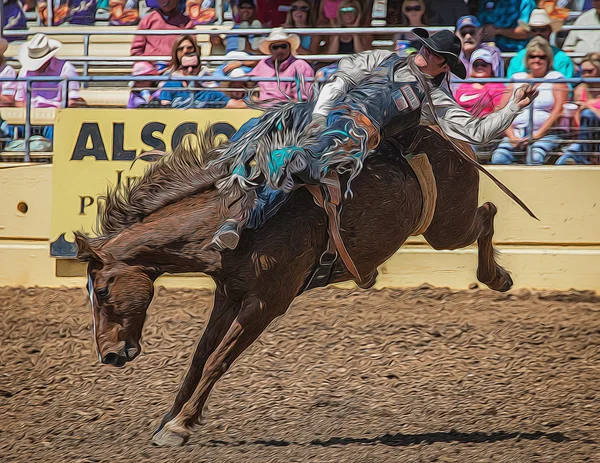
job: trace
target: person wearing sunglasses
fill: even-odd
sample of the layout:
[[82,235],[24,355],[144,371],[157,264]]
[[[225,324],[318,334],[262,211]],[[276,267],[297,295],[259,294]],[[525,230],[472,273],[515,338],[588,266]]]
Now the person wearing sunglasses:
[[[424,44],[417,54],[402,58],[393,52],[382,50],[369,51],[341,58],[338,69],[321,89],[317,102],[305,109],[313,113],[299,138],[301,145],[282,146],[267,154],[267,160],[263,163],[261,149],[249,147],[244,153],[253,152],[252,157],[242,153],[232,164],[237,179],[261,176],[269,181],[263,188],[273,195],[269,201],[259,202],[246,215],[243,221],[229,220],[223,223],[213,238],[215,249],[235,249],[242,229],[250,222],[254,228],[261,225],[261,217],[268,217],[264,207],[275,209],[298,184],[320,184],[327,171],[343,168],[350,172],[350,179],[357,175],[366,157],[384,138],[394,141],[397,134],[407,134],[421,124],[438,126],[448,137],[474,144],[485,144],[505,131],[522,109],[531,103],[536,96],[532,86],[519,87],[505,107],[482,118],[477,118],[459,106],[451,95],[446,81],[450,71],[464,80],[467,71],[459,58],[462,43],[451,31],[443,30],[430,36],[427,30],[418,28],[412,31]],[[398,154],[406,156],[409,160],[422,153],[411,152],[412,142],[398,149]],[[253,130],[238,141],[246,145],[255,143]],[[252,172],[247,170],[255,155],[261,158]],[[235,152],[238,148],[235,144],[226,148]]]
[[486,43],[482,43],[482,30],[480,21],[475,16],[467,15],[459,18],[456,24],[455,33],[461,39],[462,47],[460,58],[467,69],[467,75],[471,75],[472,69],[472,56],[477,50],[484,49],[492,56],[493,60],[491,64],[493,73],[495,77],[504,77],[504,64],[500,50],[496,47]]
[[[561,29],[562,25],[562,21],[558,20],[552,20],[545,9],[534,9],[527,23],[521,22],[521,27],[529,32],[531,38],[536,37],[541,37],[550,42],[551,35]],[[569,79],[574,76],[574,64],[567,54],[557,47],[551,46],[553,57],[553,68]],[[510,61],[507,71],[507,76],[511,78],[514,74],[526,71],[525,63],[526,48],[516,54]]]
[[[405,0],[401,6],[401,12],[400,25],[415,28],[430,25],[425,3],[423,0]],[[394,37],[395,41],[405,41],[409,42],[408,47],[418,50],[422,47],[422,42],[412,32],[398,34]]]
[[[284,77],[295,78],[296,75],[306,77],[314,77],[314,71],[306,61],[296,58],[296,54],[301,42],[298,35],[285,33],[283,28],[274,28],[270,35],[262,40],[259,47],[261,53],[270,56],[258,62],[259,63],[248,75],[256,77]],[[262,81],[258,83],[261,102],[268,105],[275,102],[288,101],[298,101],[299,97],[306,100],[310,93],[310,83],[306,82],[298,87],[296,82]]]
[[[536,85],[538,96],[534,109],[529,108],[517,116],[510,127],[506,130],[505,137],[493,154],[491,160],[492,164],[511,164],[524,157],[527,165],[539,165],[545,163],[552,152],[556,151],[566,134],[563,127],[557,124],[563,112],[563,105],[568,101],[569,87],[563,83],[544,82]],[[553,57],[552,50],[548,42],[542,37],[534,37],[527,46],[525,59],[527,71],[513,75],[514,79],[560,79],[565,77],[557,71],[553,70]],[[530,137],[533,142],[530,150],[526,150]],[[522,83],[518,83],[511,86],[521,88]],[[533,121],[532,128],[529,121]]]
[[[350,54],[364,51],[370,48],[371,44],[371,39],[369,36],[357,34],[345,34],[341,33],[327,36],[327,43],[324,48],[324,53],[329,54]],[[339,5],[337,21],[334,23],[334,27],[349,28],[360,27],[363,12],[360,3],[356,0],[342,0]]]
[[[594,84],[582,83],[577,86],[573,93],[573,101],[579,108],[574,116],[574,125],[580,129],[577,138],[585,142],[596,141],[600,140],[600,84]],[[563,155],[557,160],[556,165],[575,164],[600,164],[600,146],[596,143],[574,143],[563,149]],[[582,60],[580,66],[580,75],[584,78],[600,78],[600,52],[587,54]]]
[[[284,26],[286,28],[311,28],[315,27],[315,14],[311,3],[307,0],[297,0],[292,3],[288,12]],[[300,35],[301,44],[297,52],[299,54],[314,54],[318,53],[319,45],[321,38],[317,35]]]

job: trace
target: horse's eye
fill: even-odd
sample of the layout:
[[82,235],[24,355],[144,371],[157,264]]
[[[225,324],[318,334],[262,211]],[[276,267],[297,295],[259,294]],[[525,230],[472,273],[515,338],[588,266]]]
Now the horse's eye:
[[97,297],[101,298],[105,298],[109,295],[109,291],[108,287],[103,287],[105,288],[100,288],[96,289],[96,293]]

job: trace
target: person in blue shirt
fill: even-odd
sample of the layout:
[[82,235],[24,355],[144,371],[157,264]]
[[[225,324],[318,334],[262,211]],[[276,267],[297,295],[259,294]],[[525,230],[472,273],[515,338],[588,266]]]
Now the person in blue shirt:
[[536,0],[480,0],[479,15],[480,22],[484,25],[483,29],[484,41],[495,41],[495,45],[502,51],[509,52],[517,52],[521,50],[526,46],[528,37],[528,32],[519,25],[519,21],[527,23],[532,11],[537,7]]
[[[546,41],[550,42],[550,37],[553,32],[557,32],[563,24],[559,21],[552,21],[545,9],[535,9],[532,13],[528,23],[522,23],[521,26],[529,32],[532,38],[538,36],[543,37]],[[574,64],[567,54],[555,46],[552,46],[553,56],[553,68],[567,78],[573,77],[574,73]],[[523,49],[512,58],[509,64],[506,77],[510,77],[517,73],[526,71],[526,62],[525,64],[526,49]]]
[[[181,80],[165,82],[159,95],[161,105],[176,108],[247,108],[246,103],[242,100],[232,99],[222,92],[203,89],[198,82]],[[173,76],[198,76],[203,74],[200,59],[200,50],[195,40],[190,35],[183,35],[174,42],[172,53],[172,57],[166,74]]]

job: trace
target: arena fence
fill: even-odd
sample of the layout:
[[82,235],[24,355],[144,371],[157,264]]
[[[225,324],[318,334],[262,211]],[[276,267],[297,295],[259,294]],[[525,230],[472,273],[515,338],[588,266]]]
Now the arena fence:
[[[31,106],[32,90],[32,83],[37,82],[60,83],[62,100],[61,107],[66,109],[69,99],[69,82],[91,83],[89,82],[108,83],[137,81],[152,82],[174,81],[213,82],[277,82],[277,78],[253,77],[247,76],[239,78],[204,76],[188,76],[184,77],[164,76],[79,76],[71,78],[59,77],[28,77],[18,81],[26,83],[25,117],[24,124],[24,162],[31,162],[30,141],[32,130],[32,110]],[[470,78],[460,82],[475,83],[528,83],[532,84],[549,83],[564,83],[575,85],[582,83],[593,84],[600,84],[600,78],[581,78],[557,79],[523,79],[503,78],[481,79]],[[529,122],[527,152],[530,152],[533,141],[533,111],[530,111],[531,118]],[[595,141],[572,139],[560,140],[565,143],[596,143]],[[280,78],[279,82],[294,82],[294,78]],[[0,82],[12,82],[12,79],[0,78]],[[306,82],[314,82],[313,78],[306,78]],[[212,90],[203,88],[202,90]]]

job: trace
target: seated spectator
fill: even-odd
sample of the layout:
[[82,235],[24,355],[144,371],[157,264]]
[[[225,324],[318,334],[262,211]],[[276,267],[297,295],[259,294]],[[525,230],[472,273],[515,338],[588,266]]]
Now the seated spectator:
[[[165,82],[159,95],[161,105],[176,108],[244,108],[248,105],[243,101],[231,99],[221,92],[201,89],[197,82],[179,80]],[[199,76],[204,72],[200,58],[200,49],[193,37],[185,35],[174,41],[168,71],[171,76]]]
[[[28,42],[21,45],[18,56],[21,66],[18,76],[20,79],[33,76],[74,77],[78,75],[76,69],[70,62],[59,59],[55,57],[61,46],[61,42],[49,38],[44,34],[38,33]],[[31,108],[60,108],[62,104],[62,84],[58,82],[31,82]],[[15,97],[15,106],[24,107],[26,103],[27,82],[17,82]],[[69,106],[80,104],[81,100],[79,96],[80,83],[71,81],[68,85]],[[48,125],[42,132],[43,136],[48,139],[52,139],[53,127]]]
[[526,23],[528,21],[532,11],[537,7],[536,0],[480,0],[479,15],[480,22],[483,26],[483,41],[494,40],[496,45],[500,50],[508,52],[516,52],[521,50],[525,47],[528,36],[528,32],[519,25],[519,21]]
[[[8,46],[8,42],[5,38],[0,38],[0,77],[5,78],[16,79],[17,75],[16,71],[12,66],[8,65],[4,53]],[[0,107],[10,107],[14,106],[14,102],[16,82],[0,82]]]
[[[350,54],[362,52],[371,48],[371,40],[369,36],[358,34],[340,34],[328,35],[324,49],[325,53],[330,54]],[[339,5],[338,19],[334,27],[347,28],[360,27],[360,23],[362,15],[362,8],[360,4],[357,0],[342,0]]]
[[460,58],[462,62],[467,70],[467,75],[471,75],[472,54],[477,50],[483,49],[487,50],[493,59],[492,65],[494,77],[504,77],[504,63],[499,49],[492,45],[482,43],[482,31],[480,21],[474,16],[462,16],[457,22],[455,32],[457,36],[461,39],[462,47]]
[[[563,111],[563,105],[567,100],[569,89],[566,84],[552,83],[541,83],[537,88],[539,94],[533,106],[533,117],[530,113],[532,110],[531,106],[520,113],[506,132],[506,136],[493,154],[491,162],[495,164],[509,164],[515,162],[515,152],[523,153],[526,149],[530,129],[529,125],[531,117],[533,121],[532,146],[526,157],[526,164],[543,164],[550,152],[556,149],[562,136],[558,135],[561,131],[555,126]],[[558,79],[564,77],[558,72],[553,70],[553,53],[549,44],[543,37],[534,37],[527,46],[525,59],[527,72],[519,73],[512,76],[516,79],[533,78]],[[514,86],[520,86],[525,84],[519,83]]]
[[[314,71],[305,60],[297,59],[295,55],[300,45],[300,39],[296,34],[286,34],[282,28],[275,28],[268,37],[262,40],[259,48],[262,54],[271,56],[259,62],[248,75],[258,77],[269,77],[294,78],[296,74],[306,77],[314,77]],[[258,86],[260,90],[260,100],[264,102],[299,100],[298,92],[306,101],[310,91],[310,83],[306,82],[302,88],[298,89],[296,82],[259,82]]]
[[[575,88],[574,93],[574,102],[579,106],[579,110],[575,116],[575,125],[581,127],[578,138],[584,141],[600,140],[600,85],[582,83]],[[598,154],[600,147],[598,144],[590,143],[573,143],[563,150],[563,154],[556,162],[557,165],[571,164],[598,164],[600,160]],[[600,77],[600,52],[598,53],[591,53],[584,57],[580,66],[581,75],[585,78],[596,78]],[[591,154],[596,152],[596,156]]]
[[[482,117],[505,106],[508,101],[510,94],[503,83],[470,83],[462,82],[457,88],[454,94],[456,100],[461,107],[473,114]],[[481,48],[472,53],[468,69],[471,69],[470,77],[483,79],[496,77],[494,66],[497,64],[495,58],[489,50]]]
[[[127,108],[136,108],[149,105],[151,101],[158,101],[159,91],[157,90],[158,82],[154,81],[130,81],[131,90]],[[145,61],[141,62],[136,62],[133,67],[132,76],[157,76],[159,73],[156,67],[148,62]]]
[[[521,23],[521,27],[528,31],[531,37],[542,37],[549,42],[551,34],[561,29],[562,25],[562,21],[553,21],[544,9],[535,9],[532,13],[528,23]],[[574,76],[574,67],[573,63],[566,53],[556,47],[552,46],[554,69],[559,72],[565,77],[570,78]],[[510,77],[517,73],[525,72],[525,62],[526,48],[515,55],[511,60],[507,72],[507,76]]]
[[[138,28],[140,30],[170,30],[193,29],[194,25],[190,19],[179,11],[179,0],[158,0],[159,8],[151,12],[140,21]],[[136,35],[131,46],[131,56],[163,56],[170,55],[173,44],[177,39],[179,35],[158,35],[154,36],[146,35]]]
[[[284,27],[289,28],[310,28],[315,27],[315,12],[310,1],[306,0],[297,0],[292,2],[290,9],[287,14],[286,23],[285,21]],[[314,54],[318,53],[321,37],[317,35],[300,35],[301,43],[297,53],[300,54]]]
[[138,24],[140,18],[138,5],[140,1],[136,0],[109,0],[109,25],[125,26],[129,26]]
[[[3,0],[3,15],[2,19],[3,30],[27,30],[27,20],[23,6],[20,0]],[[6,38],[9,42],[13,41],[26,39],[26,36],[21,37],[11,36]]]
[[[76,77],[78,74],[75,68],[70,62],[56,58],[55,56],[62,45],[59,41],[49,38],[44,34],[38,33],[29,41],[20,46],[18,57],[21,67],[17,78],[36,76]],[[62,85],[57,82],[32,82],[32,108],[44,108],[49,107],[60,108],[62,101]],[[26,98],[26,82],[18,82],[15,95],[15,104],[19,107],[24,107]],[[68,86],[69,105],[78,104],[80,83],[71,81]]]
[[[430,25],[430,19],[423,0],[406,0],[402,3],[401,10],[401,20],[400,25],[413,28],[418,27],[422,27]],[[398,34],[396,35],[395,40],[407,42],[407,48],[411,48],[417,50],[421,49],[422,42],[412,32]]]
[[[567,36],[563,45],[563,50],[568,52],[587,53],[596,52],[600,50],[600,29],[598,30],[571,30]],[[593,8],[580,15],[573,25],[580,26],[593,26],[600,27],[600,0],[593,0]]]
[[[233,29],[262,28],[262,23],[256,17],[256,7],[253,0],[240,0],[238,6],[233,8],[235,23]],[[225,40],[225,48],[227,53],[233,51],[243,51],[256,54],[261,38],[256,36],[246,36],[228,35]]]

